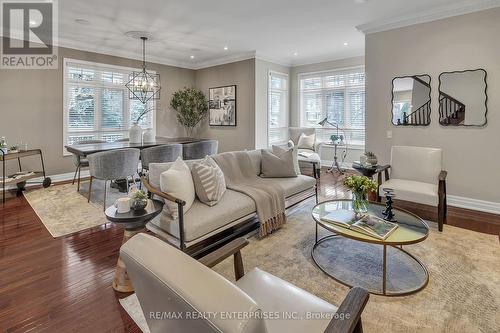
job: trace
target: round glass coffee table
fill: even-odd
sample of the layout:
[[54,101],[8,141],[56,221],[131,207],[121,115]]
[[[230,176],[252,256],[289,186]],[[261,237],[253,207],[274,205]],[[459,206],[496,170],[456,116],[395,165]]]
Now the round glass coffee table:
[[[406,245],[415,244],[427,239],[429,232],[429,227],[423,220],[416,215],[404,210],[395,208],[393,210],[398,226],[384,241],[350,229],[339,226],[323,220],[322,217],[336,210],[352,210],[352,201],[347,199],[326,201],[313,207],[312,215],[316,223],[316,241],[312,251],[312,259],[322,271],[337,281],[349,287],[359,286],[364,288],[373,294],[388,296],[401,296],[411,294],[419,291],[427,285],[429,277],[426,267],[414,256],[402,248]],[[382,212],[386,206],[381,204],[370,201],[368,214],[383,218]],[[328,234],[318,238],[318,225],[326,230]]]

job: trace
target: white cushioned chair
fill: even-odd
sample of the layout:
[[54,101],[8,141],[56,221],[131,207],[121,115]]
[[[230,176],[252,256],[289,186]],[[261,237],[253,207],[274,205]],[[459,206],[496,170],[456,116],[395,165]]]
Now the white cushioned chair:
[[416,203],[437,208],[438,223],[439,231],[442,231],[447,208],[446,199],[446,185],[445,181],[447,172],[442,169],[442,150],[438,148],[417,147],[409,146],[393,146],[391,152],[391,164],[382,168],[385,172],[385,182],[381,182],[382,176],[379,172],[379,201],[384,188],[389,188],[394,189],[395,199],[405,201]]
[[[313,149],[308,149],[298,148],[298,158],[299,164],[312,164],[313,168],[313,173],[315,178],[320,178],[321,162],[321,149],[322,145],[319,141],[315,139]],[[298,127],[289,127],[289,141],[291,146],[292,142],[294,146],[298,146],[299,140],[301,134],[309,135],[316,134],[316,128]],[[306,152],[312,155],[306,157],[299,154]]]
[[[146,320],[151,332],[222,332],[229,333],[334,332],[339,333],[362,332],[361,314],[368,300],[369,294],[361,288],[352,288],[341,305],[337,307],[283,280],[256,268],[245,275],[240,250],[249,243],[245,238],[239,238],[197,261],[181,251],[150,235],[138,234],[121,246],[120,255],[125,263]],[[237,281],[233,283],[209,268],[213,266],[234,254],[235,275]],[[156,318],[154,314],[163,314],[174,313],[183,317],[178,319]],[[308,313],[325,316],[321,318],[306,318]],[[277,314],[281,316],[269,319],[265,317]],[[193,318],[193,314],[197,313],[206,315]],[[285,313],[295,317],[285,318]]]

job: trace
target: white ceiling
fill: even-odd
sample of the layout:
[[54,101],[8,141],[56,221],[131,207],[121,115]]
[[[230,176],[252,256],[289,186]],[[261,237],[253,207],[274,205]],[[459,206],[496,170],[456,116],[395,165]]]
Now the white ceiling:
[[[372,31],[417,23],[500,5],[499,0],[470,0],[466,1],[446,0],[295,0],[217,0],[213,1],[199,0],[59,0],[59,45],[63,46],[132,58],[141,58],[141,41],[128,38],[123,33],[132,30],[150,31],[156,40],[147,43],[147,57],[148,61],[190,68],[199,68],[255,56],[286,65],[295,65],[364,55],[364,35],[360,30]],[[90,24],[77,24],[76,19],[86,19]]]

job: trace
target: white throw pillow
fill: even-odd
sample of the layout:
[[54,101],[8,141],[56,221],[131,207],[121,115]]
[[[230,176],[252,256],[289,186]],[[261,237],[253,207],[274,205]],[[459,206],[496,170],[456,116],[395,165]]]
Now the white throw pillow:
[[314,133],[310,135],[306,135],[303,133],[302,133],[299,138],[298,143],[298,148],[301,149],[309,149],[314,150],[315,137],[315,133]]
[[[160,188],[162,192],[169,194],[186,202],[185,206],[183,208],[183,212],[186,213],[192,205],[195,199],[195,189],[190,169],[184,161],[179,157],[171,166],[168,170],[164,171],[160,176]],[[173,219],[178,219],[178,208],[177,203],[165,200],[165,206],[167,211]]]
[[225,178],[221,169],[211,157],[207,156],[202,160],[193,164],[191,172],[194,183],[196,194],[199,200],[209,206],[213,206],[217,204],[226,190]]

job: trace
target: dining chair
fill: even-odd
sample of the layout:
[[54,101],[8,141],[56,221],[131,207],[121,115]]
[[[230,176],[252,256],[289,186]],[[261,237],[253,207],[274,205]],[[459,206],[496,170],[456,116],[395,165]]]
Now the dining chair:
[[202,141],[184,144],[183,147],[183,160],[191,160],[204,158],[208,155],[212,155],[217,154],[218,150],[218,140],[206,140]]
[[88,202],[90,202],[92,187],[92,182],[94,178],[104,180],[104,209],[106,208],[107,180],[126,179],[127,183],[127,192],[128,190],[128,177],[134,177],[138,170],[140,151],[140,149],[130,148],[94,153],[88,156],[90,173],[90,181],[88,195]]
[[[72,185],[74,185],[77,175],[78,175],[77,187],[77,191],[81,190],[80,189],[81,173],[81,168],[84,167],[89,167],[89,163],[87,158],[74,154],[73,155],[73,161],[76,167],[75,173],[73,178]],[[104,143],[107,141],[101,140],[83,140],[85,141],[80,141],[76,144],[91,144]]]
[[142,149],[140,154],[142,167],[143,170],[149,170],[149,163],[159,163],[172,162],[176,160],[180,156],[182,156],[183,147],[182,144],[168,144],[164,145],[158,146]]

